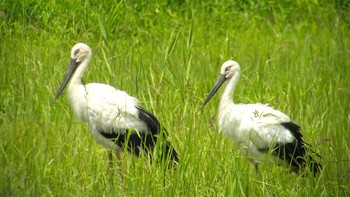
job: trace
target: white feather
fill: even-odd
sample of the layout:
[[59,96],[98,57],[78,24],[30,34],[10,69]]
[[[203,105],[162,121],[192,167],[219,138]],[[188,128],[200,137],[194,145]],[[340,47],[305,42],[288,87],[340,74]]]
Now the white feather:
[[[150,153],[155,146],[158,138],[157,134],[160,132],[160,126],[158,120],[149,112],[140,106],[137,99],[128,95],[126,92],[118,90],[111,86],[105,84],[93,83],[85,85],[82,82],[83,75],[88,66],[92,56],[92,52],[89,46],[83,43],[78,43],[71,49],[71,61],[61,85],[55,97],[56,100],[61,94],[69,82],[67,96],[74,112],[78,120],[87,123],[90,131],[97,143],[107,148],[118,150],[128,141],[126,149],[137,156],[141,153]],[[169,156],[171,160],[177,162],[179,158],[176,151],[173,148],[170,143],[166,141],[166,145],[162,154],[162,158]],[[126,135],[127,131],[131,138],[126,139]],[[110,163],[112,158],[110,154]]]
[[[107,139],[101,135],[101,131],[105,133],[120,133],[130,129],[133,129],[139,132],[147,131],[147,126],[145,122],[139,119],[137,105],[138,107],[138,101],[136,98],[129,96],[126,92],[118,90],[109,85],[96,83],[92,83],[84,85],[81,80],[82,76],[89,64],[92,54],[91,50],[87,45],[80,43],[73,47],[71,57],[76,59],[76,61],[80,61],[79,65],[71,79],[68,88],[67,97],[78,120],[87,123],[90,131],[96,141],[100,144],[108,148],[119,149],[115,143],[109,139]],[[74,56],[78,54],[78,58]],[[60,93],[58,93],[56,97],[58,97]]]
[[235,104],[232,100],[232,96],[240,75],[240,67],[237,62],[230,60],[221,65],[221,74],[203,105],[205,105],[225,81],[227,81],[226,87],[220,99],[218,123],[220,132],[229,137],[238,145],[242,154],[255,164],[268,161],[267,160],[274,162],[279,159],[273,156],[269,159],[266,150],[273,148],[275,144],[284,144],[293,142],[296,139],[292,133],[280,124],[290,122],[290,118],[285,114],[268,106],[268,104],[262,104],[258,103],[254,104]]

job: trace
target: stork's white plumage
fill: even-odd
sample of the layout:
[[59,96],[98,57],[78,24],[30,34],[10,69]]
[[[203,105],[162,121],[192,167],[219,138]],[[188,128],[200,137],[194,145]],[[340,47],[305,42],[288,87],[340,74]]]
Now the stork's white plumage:
[[[70,80],[68,87],[67,95],[72,108],[78,120],[87,123],[90,131],[94,138],[100,145],[113,150],[118,151],[125,146],[129,151],[138,156],[142,153],[151,153],[155,146],[158,136],[161,131],[161,127],[156,117],[140,106],[137,99],[128,95],[126,92],[118,90],[111,86],[104,84],[97,83],[83,84],[82,79],[84,73],[90,62],[92,56],[92,52],[89,46],[83,43],[78,43],[71,49],[71,61],[61,85],[55,98],[58,98]],[[170,143],[166,141],[162,153],[162,158],[168,157],[174,161],[178,162],[178,155]]]
[[232,100],[234,90],[240,75],[240,67],[237,62],[230,60],[224,63],[221,68],[220,76],[207,97],[202,106],[208,102],[224,82],[227,81],[227,85],[220,99],[218,123],[220,131],[225,135],[233,139],[240,149],[241,153],[250,161],[254,164],[257,171],[260,163],[272,162],[281,165],[289,165],[292,171],[297,172],[305,168],[306,163],[309,162],[310,169],[315,173],[321,170],[321,164],[317,163],[311,156],[306,157],[307,148],[305,143],[302,139],[302,135],[300,132],[300,127],[291,121],[287,115],[270,107],[266,104],[235,104]]

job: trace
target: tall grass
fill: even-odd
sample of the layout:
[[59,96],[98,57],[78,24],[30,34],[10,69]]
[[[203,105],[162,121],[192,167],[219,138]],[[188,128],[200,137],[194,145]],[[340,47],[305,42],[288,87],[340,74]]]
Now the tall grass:
[[[345,1],[290,1],[282,2],[262,1],[178,1],[174,2],[160,1],[85,1],[0,1],[0,164],[0,196],[74,196],[78,195],[131,196],[238,196],[321,196],[350,196],[350,127],[349,105],[350,65],[350,28],[349,4]],[[116,168],[108,169],[107,160],[108,151],[96,144],[84,124],[77,122],[66,99],[52,100],[68,64],[70,48],[78,42],[84,42],[92,47],[94,55],[91,65],[84,78],[84,82],[95,82],[108,83],[138,98],[143,106],[154,113],[169,132],[169,139],[179,152],[181,161],[176,171],[163,172],[163,168],[128,154],[122,156],[122,174]],[[302,177],[278,166],[263,166],[257,175],[252,166],[242,158],[232,141],[219,134],[216,122],[219,96],[215,97],[203,110],[200,106],[217,77],[221,63],[232,58],[239,62],[242,68],[242,75],[234,97],[234,102],[258,102],[267,103],[288,114],[297,123],[302,126],[305,140],[313,145],[312,149],[322,155],[323,171],[316,177],[310,176]]]

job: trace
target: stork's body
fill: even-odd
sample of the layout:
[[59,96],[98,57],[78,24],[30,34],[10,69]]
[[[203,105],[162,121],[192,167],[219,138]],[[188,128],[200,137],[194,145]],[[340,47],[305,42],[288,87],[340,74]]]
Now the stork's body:
[[[157,141],[158,135],[160,134],[161,128],[159,123],[155,116],[140,106],[137,99],[128,95],[126,92],[118,90],[111,86],[104,84],[97,83],[83,84],[82,79],[84,72],[88,66],[92,56],[91,50],[86,44],[80,43],[72,47],[71,58],[71,63],[67,71],[63,82],[55,98],[57,99],[70,80],[67,91],[67,95],[72,108],[78,120],[88,124],[89,130],[96,141],[101,145],[107,148],[117,151],[126,145],[127,150],[138,156],[142,153],[151,153]],[[177,161],[178,157],[176,152],[167,141],[163,152],[164,156],[169,156],[171,160]]]
[[270,107],[266,104],[235,104],[232,100],[232,96],[240,74],[240,67],[237,62],[230,60],[221,65],[221,74],[208,96],[204,102],[203,106],[208,102],[224,82],[227,81],[227,85],[220,99],[218,123],[220,131],[229,137],[233,139],[240,149],[241,153],[250,161],[254,164],[257,170],[259,164],[270,162],[282,165],[290,166],[292,171],[297,172],[305,167],[306,162],[309,161],[311,170],[316,173],[321,169],[321,165],[315,161],[310,157],[305,159],[307,150],[305,146],[306,144],[302,139],[302,135],[300,132],[300,127],[291,121],[287,115]]

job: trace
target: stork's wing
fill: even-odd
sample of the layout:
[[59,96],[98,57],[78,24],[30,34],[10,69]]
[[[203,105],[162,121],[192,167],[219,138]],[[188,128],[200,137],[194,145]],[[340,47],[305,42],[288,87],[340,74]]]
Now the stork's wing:
[[302,135],[300,131],[300,127],[296,124],[290,121],[289,117],[283,113],[272,108],[266,106],[260,108],[256,112],[252,118],[251,116],[252,124],[252,128],[250,134],[250,138],[252,143],[262,152],[266,152],[270,151],[277,156],[282,160],[292,165],[295,170],[299,170],[306,163],[304,156],[306,152],[305,142],[302,139]]
[[146,123],[149,131],[154,135],[159,133],[160,131],[160,124],[157,118],[151,113],[147,111],[147,110],[140,106],[136,106],[136,107],[138,111],[138,117]]
[[144,120],[140,119],[139,115],[138,102],[136,98],[129,96],[126,92],[117,90],[109,85],[101,84],[86,84],[87,106],[89,107],[88,112],[90,124],[92,123],[95,124],[95,128],[102,131],[106,133],[121,133],[127,130],[134,129],[140,132],[145,132],[148,130],[148,126]]
[[[120,147],[126,144],[128,150],[138,156],[139,156],[141,152],[149,152],[153,150],[157,140],[160,129],[160,124],[156,117],[145,109],[138,105],[138,100],[130,96],[125,92],[119,91],[110,86],[102,84],[87,84],[87,101],[89,116],[89,124],[101,134],[105,138],[110,139],[116,143]],[[169,156],[171,160],[178,161],[178,157],[177,153],[168,141],[165,139],[164,148],[161,158],[165,158]]]
[[[271,145],[291,143],[297,139],[293,132],[292,132],[287,128],[283,126],[283,123],[286,123],[290,121],[284,122],[280,122],[280,120],[276,119],[275,119],[273,115],[269,114],[270,115],[264,115],[260,117],[254,117],[252,127],[250,133],[250,138],[256,147],[262,150],[271,148]],[[299,131],[297,132],[301,135]],[[300,138],[298,134],[298,139]],[[269,117],[266,116],[271,116]]]

